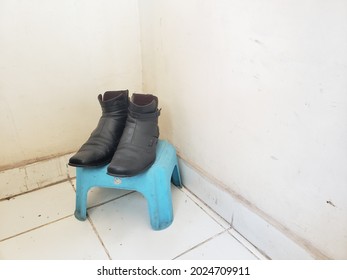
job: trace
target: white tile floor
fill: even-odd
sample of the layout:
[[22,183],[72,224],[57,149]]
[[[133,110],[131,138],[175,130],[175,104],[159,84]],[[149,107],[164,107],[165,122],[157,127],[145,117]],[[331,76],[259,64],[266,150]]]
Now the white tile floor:
[[11,260],[20,259],[63,259],[67,260],[78,259],[121,259],[126,260],[137,259],[141,260],[148,259],[228,259],[251,260],[264,258],[257,250],[236,232],[223,220],[184,188],[172,187],[174,214],[174,220],[171,226],[161,231],[153,231],[150,226],[145,199],[138,193],[112,189],[92,188],[88,196],[88,218],[84,223],[74,218],[75,195],[74,180],[57,184],[0,201],[0,259],[7,259]]

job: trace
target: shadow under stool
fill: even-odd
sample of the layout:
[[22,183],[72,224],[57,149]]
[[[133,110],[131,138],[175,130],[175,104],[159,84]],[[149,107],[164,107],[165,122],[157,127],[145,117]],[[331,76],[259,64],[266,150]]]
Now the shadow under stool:
[[136,191],[141,193],[147,201],[151,226],[155,230],[161,230],[166,228],[173,222],[173,211],[171,189],[171,181],[176,187],[181,187],[181,180],[176,151],[172,144],[164,140],[159,140],[157,146],[156,155],[156,159],[152,166],[144,172],[138,175],[130,177],[114,177],[107,174],[107,166],[87,168],[81,167],[76,167],[76,204],[75,217],[79,220],[84,221],[87,217],[87,199],[88,191],[93,187],[99,187],[120,189]]

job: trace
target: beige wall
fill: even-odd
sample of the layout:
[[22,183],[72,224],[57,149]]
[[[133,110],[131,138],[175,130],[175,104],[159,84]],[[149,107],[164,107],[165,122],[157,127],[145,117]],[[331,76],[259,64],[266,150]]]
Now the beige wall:
[[347,1],[323,1],[293,0],[289,1],[213,0],[168,1],[152,0],[140,0],[144,91],[159,93],[162,109],[160,120],[162,137],[170,139],[185,158],[219,180],[233,192],[239,194],[263,211],[270,217],[325,255],[332,258],[347,258],[347,124]]
[[56,1],[35,0],[31,1],[17,1],[5,0],[0,2],[0,126],[1,130],[0,161],[0,170],[15,165],[41,158],[76,150],[86,139],[95,126],[100,114],[97,95],[107,90],[129,88],[130,92],[141,90],[142,86],[138,8],[136,0],[103,0],[99,1],[85,0],[72,1],[68,0]]

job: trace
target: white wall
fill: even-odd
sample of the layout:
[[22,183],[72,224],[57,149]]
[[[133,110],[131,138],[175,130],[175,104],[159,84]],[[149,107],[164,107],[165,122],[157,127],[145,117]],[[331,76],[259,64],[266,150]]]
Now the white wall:
[[111,90],[129,88],[130,91],[138,91],[142,89],[140,38],[138,7],[136,0],[81,0],[73,1],[67,0],[55,1],[38,0],[24,1],[1,0],[0,5],[0,127],[1,131],[0,150],[0,170],[29,161],[77,150],[95,127],[101,111],[97,100],[97,95],[107,90]]
[[265,213],[270,219],[288,229],[288,234],[299,237],[305,246],[330,258],[347,258],[347,51],[347,2],[342,0],[325,1],[293,0],[278,1],[224,0],[178,0],[174,1],[140,0],[144,91],[159,94],[162,111],[160,123],[162,137],[171,140],[182,156],[222,182],[233,193],[237,193]]

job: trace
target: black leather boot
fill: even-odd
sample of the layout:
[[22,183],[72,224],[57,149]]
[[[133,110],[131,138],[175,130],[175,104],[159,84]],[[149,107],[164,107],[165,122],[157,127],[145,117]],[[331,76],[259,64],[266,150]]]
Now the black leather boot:
[[119,144],[112,160],[108,167],[107,172],[110,175],[120,177],[134,176],[146,170],[154,163],[156,156],[156,148],[159,135],[158,119],[160,112],[158,109],[158,97],[148,94],[136,94],[134,93],[129,104],[128,116],[123,134]]
[[128,90],[121,91],[106,91],[103,96],[99,94],[98,99],[102,109],[102,115],[96,128],[91,134],[90,138],[82,146],[74,156],[70,158],[69,165],[79,167],[94,167],[108,164],[111,160],[114,154],[123,132],[127,118],[129,101],[128,94]]

